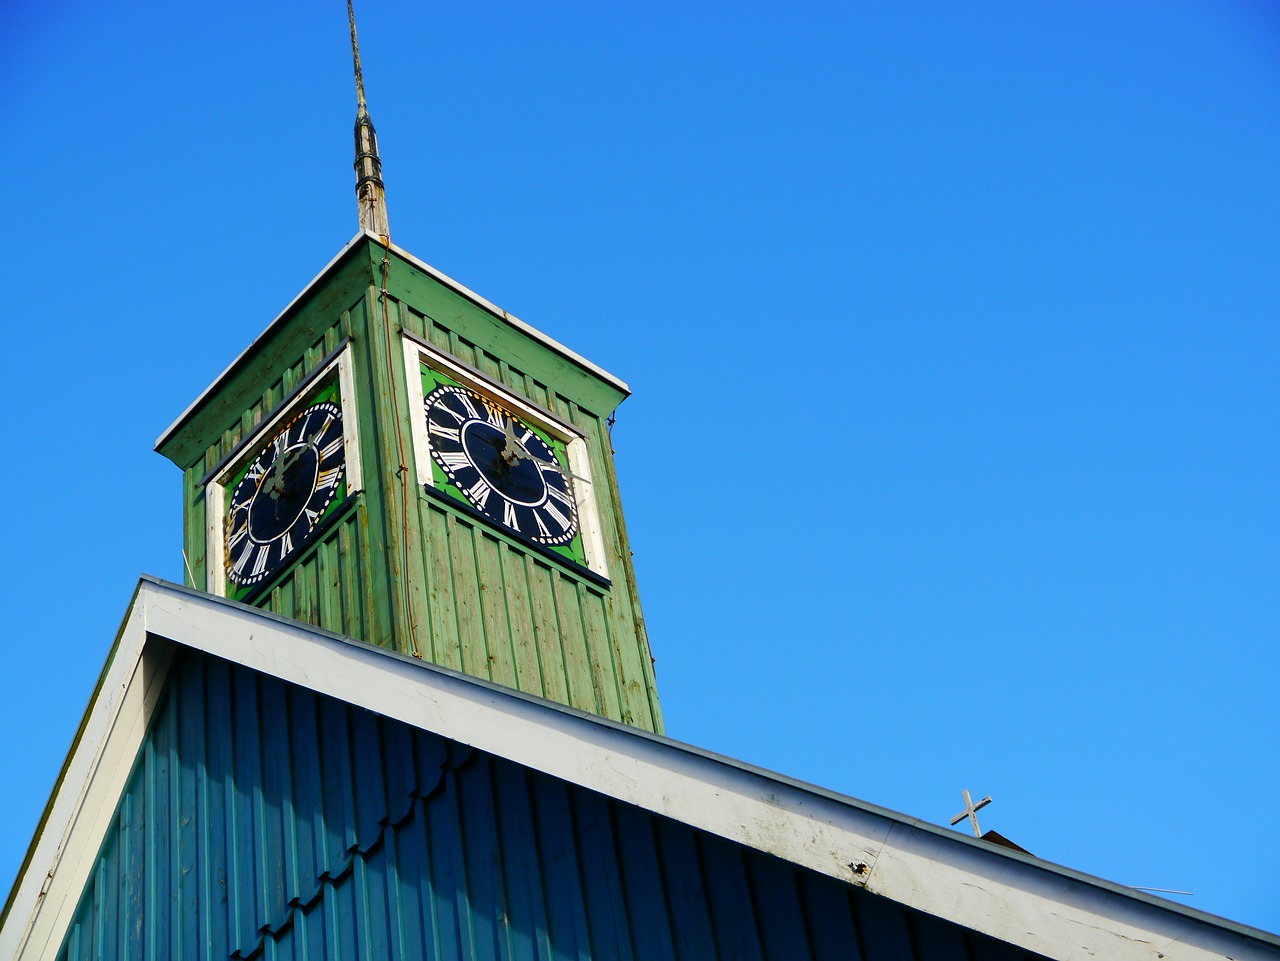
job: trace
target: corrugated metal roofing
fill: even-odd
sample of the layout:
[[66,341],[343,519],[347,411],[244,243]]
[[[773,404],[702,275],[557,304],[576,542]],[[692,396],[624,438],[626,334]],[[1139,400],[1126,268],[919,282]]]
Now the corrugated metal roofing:
[[456,743],[205,655],[186,653],[171,672],[168,686],[58,959],[234,958],[693,959],[1026,959],[1036,956],[848,885]]
[[[80,953],[124,938],[125,956],[151,957],[195,943],[202,958],[219,930],[227,950],[254,950],[244,938],[276,930],[264,952],[296,935],[267,905],[287,906],[296,925],[327,918],[347,901],[309,901],[301,881],[310,875],[355,906],[325,922],[325,944],[353,929],[360,944],[376,916],[361,906],[381,898],[399,931],[424,904],[460,932],[481,914],[509,925],[532,897],[535,933],[569,911],[589,950],[634,958],[651,933],[660,943],[724,945],[745,924],[757,932],[762,957],[774,957],[781,935],[763,915],[796,901],[808,946],[853,945],[848,956],[876,958],[881,936],[928,957],[950,957],[961,943],[969,958],[997,956],[1003,940],[1054,958],[1097,957],[1151,961],[1280,958],[1280,937],[1131,890],[645,732],[197,592],[143,578],[0,921],[0,957],[46,958],[64,944]],[[205,678],[199,689],[205,727],[183,720],[168,672],[174,652],[193,652],[237,666],[221,687]],[[432,790],[418,747],[404,748],[403,740],[471,745],[477,759],[467,763],[450,747],[439,788]],[[143,941],[138,910],[171,917],[168,940]],[[411,822],[424,838],[401,859],[379,866],[380,843],[399,856]],[[661,903],[641,908],[647,887],[636,885],[636,872],[662,881]],[[170,900],[163,884],[139,881],[138,864],[183,895]],[[540,784],[564,798],[558,809],[543,802]],[[416,859],[426,872],[413,882],[401,866]],[[171,822],[177,841],[147,835]],[[456,949],[478,957],[474,932]],[[401,908],[415,890],[419,909]],[[773,887],[769,871],[792,879]],[[600,932],[596,916],[614,919]]]

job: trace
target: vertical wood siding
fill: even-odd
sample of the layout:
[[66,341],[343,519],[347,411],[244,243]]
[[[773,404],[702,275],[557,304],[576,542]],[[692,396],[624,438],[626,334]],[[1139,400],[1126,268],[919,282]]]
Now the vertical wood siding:
[[[379,292],[380,273],[367,261],[361,271],[347,264],[260,347],[246,369],[207,401],[187,431],[199,436],[198,454],[185,467],[185,551],[198,588],[206,585],[205,500],[200,481],[280,406],[284,398],[346,338],[350,338],[357,396],[364,491],[355,495],[342,520],[252,600],[256,606],[654,731],[663,731],[652,661],[636,590],[605,420],[611,410],[588,410],[587,399],[618,396],[583,384],[592,376],[549,361],[544,348],[403,261],[391,267],[393,295],[384,313]],[[603,587],[419,488],[405,498],[399,486],[414,475],[410,421],[423,413],[408,408],[400,329],[422,337],[572,425],[587,439],[611,584]],[[525,369],[542,363],[541,377]],[[370,247],[378,264],[383,250]]]
[[179,658],[58,961],[133,959],[430,959],[535,961],[605,959],[953,961],[1025,961],[1033,956],[836,881],[485,754],[203,655],[188,653]]
[[599,588],[487,528],[419,491],[416,522],[421,530],[422,567],[427,581],[427,625],[432,659],[446,665],[611,718],[659,732],[663,730],[648,640],[639,611],[621,507],[616,501],[612,452],[603,419],[499,356],[499,347],[474,344],[445,321],[427,315],[411,304],[400,303],[399,316],[404,329],[429,342],[573,425],[587,440],[611,580],[609,588]]

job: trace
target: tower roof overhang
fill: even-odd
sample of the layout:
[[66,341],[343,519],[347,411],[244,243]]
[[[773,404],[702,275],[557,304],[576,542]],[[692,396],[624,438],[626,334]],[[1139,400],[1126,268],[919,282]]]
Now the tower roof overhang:
[[[212,396],[216,396],[252,358],[258,355],[265,344],[269,343],[302,303],[306,301],[334,275],[349,258],[355,256],[370,243],[384,249],[384,243],[378,236],[366,230],[360,230],[306,285],[272,321],[177,418],[157,439],[154,448],[162,452]],[[440,271],[395,244],[388,244],[385,248],[420,271],[503,323],[527,336],[567,362],[611,388],[624,398],[631,393],[626,382],[614,375]]]

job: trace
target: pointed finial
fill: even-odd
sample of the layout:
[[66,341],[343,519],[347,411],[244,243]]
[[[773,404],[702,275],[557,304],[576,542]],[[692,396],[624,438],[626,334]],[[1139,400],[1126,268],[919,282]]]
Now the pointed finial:
[[356,188],[360,227],[379,236],[385,244],[389,244],[389,227],[375,130],[367,109],[352,0],[347,0],[357,97],[357,116],[355,125],[356,171],[357,180]]

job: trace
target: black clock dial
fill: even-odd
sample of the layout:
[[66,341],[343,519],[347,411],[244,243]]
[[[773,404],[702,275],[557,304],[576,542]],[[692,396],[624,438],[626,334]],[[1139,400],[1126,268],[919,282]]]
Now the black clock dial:
[[442,384],[430,392],[424,401],[431,456],[454,488],[474,507],[491,520],[539,544],[550,546],[569,544],[578,533],[578,521],[568,473],[547,441],[513,415],[465,388]]
[[230,494],[224,526],[226,577],[241,588],[265,581],[311,539],[317,525],[340,488],[345,471],[345,459],[341,407],[333,401],[321,401],[304,409],[266,443]]

